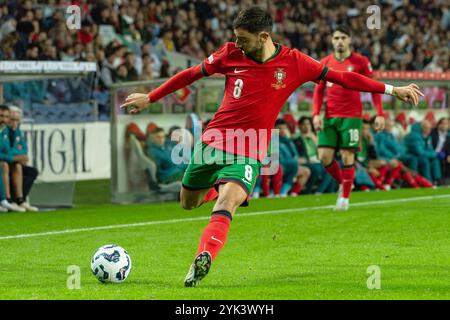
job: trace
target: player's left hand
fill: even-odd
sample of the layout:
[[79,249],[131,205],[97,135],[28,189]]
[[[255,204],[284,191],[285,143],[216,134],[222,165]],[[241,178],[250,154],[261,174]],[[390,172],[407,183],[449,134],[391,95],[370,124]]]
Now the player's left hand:
[[419,101],[419,97],[424,95],[419,89],[419,88],[416,84],[412,83],[407,86],[401,87],[394,87],[393,90],[393,95],[399,99],[405,102],[411,102],[416,106],[417,106]]
[[375,130],[378,132],[383,131],[385,127],[385,118],[382,116],[377,116],[374,123],[375,125]]

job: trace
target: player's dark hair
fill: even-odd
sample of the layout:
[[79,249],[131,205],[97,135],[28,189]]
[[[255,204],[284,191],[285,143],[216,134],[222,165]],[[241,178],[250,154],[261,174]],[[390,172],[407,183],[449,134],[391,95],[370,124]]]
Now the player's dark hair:
[[5,110],[8,111],[10,110],[8,106],[3,104],[0,105],[0,110],[5,111]]
[[258,33],[263,31],[271,32],[273,27],[273,20],[271,16],[268,12],[261,8],[257,6],[253,6],[239,12],[233,23],[233,29],[241,28],[251,33]]
[[181,129],[181,127],[177,125],[173,125],[175,126],[170,127],[168,131],[167,136],[170,138],[171,137],[173,132],[176,130]]
[[312,118],[308,116],[301,116],[298,121],[298,122],[299,127],[301,125],[306,121],[308,121],[310,124],[312,132],[316,133],[315,132],[315,131],[313,123]]
[[285,120],[283,119],[277,119],[275,122],[275,127],[279,125],[285,125],[287,124]]
[[441,117],[443,118],[440,118],[437,122],[435,127],[438,128],[441,123],[446,120],[450,120],[450,118],[445,117]]
[[304,123],[303,122],[307,121],[311,121],[309,122],[312,123],[312,119],[310,117],[306,116],[301,116],[298,121],[299,126],[300,125]]
[[333,33],[333,34],[338,31],[345,34],[350,37],[351,37],[351,33],[350,29],[347,25],[341,24],[339,25],[338,25],[334,28]]

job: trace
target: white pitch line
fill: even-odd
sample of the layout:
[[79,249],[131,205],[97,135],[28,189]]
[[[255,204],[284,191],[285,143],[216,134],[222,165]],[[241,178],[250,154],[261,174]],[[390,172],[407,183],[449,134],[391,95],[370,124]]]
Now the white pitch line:
[[[178,219],[154,221],[143,222],[139,223],[123,224],[103,226],[84,228],[71,229],[51,231],[38,233],[21,234],[6,236],[0,236],[0,240],[27,238],[63,234],[84,232],[102,230],[126,228],[154,225],[196,221],[205,220],[210,220],[210,215],[205,217],[199,217]],[[351,207],[367,206],[374,205],[381,205],[406,202],[438,199],[445,198],[450,198],[450,194],[446,195],[426,196],[386,200],[370,201],[366,202],[352,203]],[[252,216],[271,214],[278,214],[294,212],[299,212],[317,210],[333,209],[335,205],[329,205],[323,206],[297,208],[283,209],[277,210],[261,211],[237,214],[237,218]]]

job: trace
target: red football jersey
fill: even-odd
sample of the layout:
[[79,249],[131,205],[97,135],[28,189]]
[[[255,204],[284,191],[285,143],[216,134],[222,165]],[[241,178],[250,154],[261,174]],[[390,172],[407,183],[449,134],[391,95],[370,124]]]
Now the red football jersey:
[[[351,118],[358,117],[362,117],[362,105],[359,91],[351,90],[342,87],[341,86],[327,81],[325,94],[326,98],[326,107],[325,116],[328,117]],[[373,71],[370,62],[366,57],[354,52],[343,61],[339,61],[333,53],[321,60],[323,64],[335,70],[342,71],[350,71],[358,73],[368,77],[373,77]]]
[[326,75],[327,69],[324,65],[297,50],[276,44],[277,49],[273,56],[263,62],[257,62],[248,56],[233,43],[229,42],[202,62],[202,72],[207,76],[218,73],[226,76],[224,97],[219,109],[210,122],[202,135],[202,141],[216,148],[232,153],[260,160],[264,159],[276,119],[282,107],[290,95],[302,84],[309,81],[318,81]]

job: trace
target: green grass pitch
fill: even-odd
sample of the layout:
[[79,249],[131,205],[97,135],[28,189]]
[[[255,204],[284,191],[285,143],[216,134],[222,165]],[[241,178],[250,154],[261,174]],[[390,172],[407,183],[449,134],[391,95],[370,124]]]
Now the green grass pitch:
[[[200,235],[208,220],[212,203],[191,211],[183,211],[177,203],[138,205],[108,205],[108,181],[81,183],[77,185],[76,207],[52,212],[0,214],[0,299],[240,299],[450,299],[450,188],[431,190],[398,190],[387,192],[355,192],[352,196],[352,204],[360,204],[343,213],[333,212],[328,206],[335,204],[335,195],[305,196],[293,198],[252,200],[248,208],[240,208],[232,223],[227,243],[213,264],[209,274],[196,288],[183,288],[183,280],[196,251]],[[129,278],[122,284],[102,284],[93,277],[90,270],[90,258],[97,248],[108,243],[116,243],[127,249],[132,259],[133,265]],[[69,275],[66,270],[71,264],[81,267],[81,289],[69,290],[66,285]],[[368,267],[374,265],[380,268],[381,289],[367,289]],[[89,228],[110,225],[126,225],[119,228],[83,230]],[[50,234],[45,233],[62,230],[69,232]],[[170,220],[200,218],[175,222]],[[16,235],[27,235],[23,237],[4,238]],[[127,226],[134,223],[145,223],[137,226]]]

